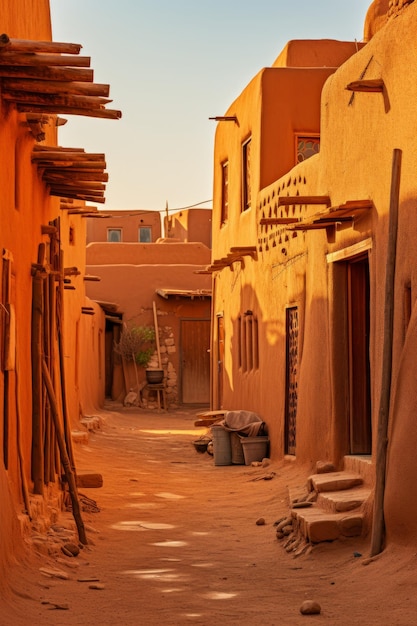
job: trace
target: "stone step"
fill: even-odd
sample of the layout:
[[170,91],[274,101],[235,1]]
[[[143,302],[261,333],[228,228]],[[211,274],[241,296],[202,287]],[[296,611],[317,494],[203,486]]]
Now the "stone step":
[[302,536],[311,543],[317,543],[336,540],[343,537],[355,537],[361,535],[363,527],[364,516],[360,513],[333,513],[326,512],[314,505],[309,508],[292,510],[293,524],[294,531],[300,536]]
[[368,498],[371,493],[371,489],[361,486],[339,491],[334,491],[328,492],[324,491],[319,493],[316,502],[317,506],[327,512],[334,513],[341,513],[354,510],[360,507]]
[[344,470],[348,472],[359,474],[364,480],[364,484],[369,487],[373,487],[375,482],[375,468],[370,455],[353,455],[349,456],[344,456]]
[[317,493],[324,492],[332,492],[340,490],[346,490],[363,484],[363,479],[359,474],[343,471],[338,472],[332,472],[312,475],[308,478],[307,485],[308,491],[316,491]]

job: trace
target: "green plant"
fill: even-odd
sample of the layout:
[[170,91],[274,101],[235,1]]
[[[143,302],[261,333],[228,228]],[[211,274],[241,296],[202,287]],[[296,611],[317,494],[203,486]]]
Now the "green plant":
[[119,342],[115,344],[115,351],[123,357],[127,361],[133,362],[141,367],[146,368],[155,350],[155,331],[153,327],[149,326],[132,326],[128,327],[125,325],[122,331]]

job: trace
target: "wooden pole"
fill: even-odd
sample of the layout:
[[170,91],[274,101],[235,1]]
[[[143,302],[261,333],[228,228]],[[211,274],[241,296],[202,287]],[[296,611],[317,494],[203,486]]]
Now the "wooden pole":
[[379,554],[382,550],[385,529],[384,516],[384,500],[388,438],[389,411],[390,407],[392,364],[394,302],[395,272],[398,223],[399,190],[400,186],[402,151],[394,148],[393,154],[389,214],[389,222],[386,269],[384,315],[383,355],[382,360],[382,377],[379,409],[377,437],[376,466],[376,476],[372,533],[371,542],[371,556]]
[[15,394],[16,412],[16,428],[17,448],[21,478],[22,492],[26,512],[30,520],[32,519],[31,514],[29,493],[27,483],[25,471],[24,457],[22,448],[21,435],[21,417],[19,393],[20,381],[19,353],[16,345]]
[[158,361],[159,368],[162,369],[162,365],[160,349],[159,334],[159,330],[157,316],[156,304],[157,303],[153,302],[153,313],[154,319],[155,335],[157,351]]
[[32,309],[32,344],[31,348],[32,358],[32,457],[31,461],[32,467],[32,478],[34,485],[34,493],[43,495],[43,468],[44,464],[43,447],[42,399],[42,375],[41,371],[42,337],[43,297],[43,279],[40,272],[36,271],[33,280]]
[[88,543],[86,536],[84,524],[82,519],[78,496],[75,476],[72,470],[58,413],[58,407],[49,371],[44,358],[42,358],[42,373],[43,379],[47,392],[55,427],[61,460],[67,481],[72,504],[73,514],[77,527],[80,542],[85,545]]

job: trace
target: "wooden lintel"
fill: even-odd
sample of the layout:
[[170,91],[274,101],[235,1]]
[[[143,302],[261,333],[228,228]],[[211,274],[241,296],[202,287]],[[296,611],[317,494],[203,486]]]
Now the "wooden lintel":
[[301,205],[323,205],[330,206],[330,196],[280,196],[278,199],[278,206]]
[[3,88],[2,93],[2,98],[6,101],[12,102],[21,105],[27,105],[31,107],[36,106],[43,106],[48,107],[52,105],[55,107],[72,107],[90,109],[100,109],[104,106],[112,101],[110,99],[96,96],[84,95],[63,95],[55,93],[54,94],[28,93],[24,91],[11,91]]
[[383,79],[364,79],[360,80],[354,81],[345,86],[347,90],[355,92],[369,92],[381,93],[384,89],[384,83]]

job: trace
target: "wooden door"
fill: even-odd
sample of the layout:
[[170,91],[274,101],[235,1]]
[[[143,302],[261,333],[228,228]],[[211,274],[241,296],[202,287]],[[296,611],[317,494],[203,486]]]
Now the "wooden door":
[[183,404],[210,404],[210,320],[181,320],[181,395]]
[[369,265],[367,257],[352,261],[348,263],[348,302],[349,324],[349,368],[350,378],[349,382],[350,392],[350,454],[371,454],[372,448],[371,420],[370,379],[369,346],[369,329],[370,325],[369,304]]
[[285,454],[295,455],[296,451],[296,425],[298,394],[298,346],[299,344],[298,307],[289,307],[286,312],[286,387],[285,392],[286,396],[285,401]]

